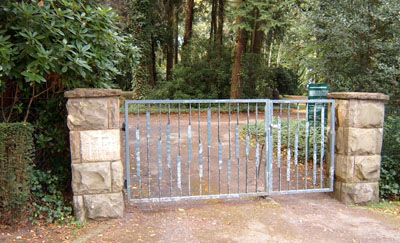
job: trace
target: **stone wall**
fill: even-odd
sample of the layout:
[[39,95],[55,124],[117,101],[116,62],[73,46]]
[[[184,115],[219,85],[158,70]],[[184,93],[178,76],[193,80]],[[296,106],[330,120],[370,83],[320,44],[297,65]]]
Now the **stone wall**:
[[365,93],[347,92],[345,93],[332,93],[328,94],[328,98],[335,99],[336,121],[335,170],[335,180],[334,197],[347,204],[361,204],[379,201],[379,188],[381,152],[383,134],[384,112],[384,102],[389,99],[387,95],[376,93]]
[[70,146],[71,152],[73,200],[75,216],[78,221],[83,221],[87,219],[92,219],[99,220],[118,217],[122,216],[124,211],[124,201],[122,192],[123,184],[123,167],[121,162],[120,147],[119,108],[119,96],[122,90],[88,89],[73,89],[75,90],[65,92],[64,96],[68,99],[67,105],[68,115],[67,121],[70,132]]

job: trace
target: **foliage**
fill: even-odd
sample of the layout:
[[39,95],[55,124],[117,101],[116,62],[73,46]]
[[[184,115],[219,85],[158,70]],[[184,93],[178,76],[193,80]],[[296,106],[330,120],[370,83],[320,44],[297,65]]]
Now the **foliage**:
[[[301,118],[298,123],[297,120],[291,120],[288,124],[287,120],[281,119],[281,145],[283,150],[286,150],[288,147],[288,125],[290,129],[290,142],[291,150],[294,154],[294,147],[296,132],[299,126],[298,141],[298,156],[301,158],[305,158],[306,142],[306,132],[307,121]],[[245,141],[248,130],[249,130],[249,136],[251,145],[255,147],[256,139],[256,127],[258,140],[261,145],[265,145],[265,138],[266,134],[265,129],[265,121],[261,121],[256,124],[252,122],[248,127],[247,125],[243,126],[240,130],[240,135],[243,141],[244,139]],[[317,151],[320,151],[321,131],[320,123],[314,130],[313,123],[308,123],[309,127],[308,146],[308,158],[311,159],[313,154],[314,131],[318,131],[315,135],[316,142],[317,146]],[[278,129],[272,129],[274,146],[276,146],[278,141]],[[273,124],[278,124],[278,120],[275,116]],[[327,137],[325,129],[325,140]],[[326,139],[325,142],[325,149],[326,147]]]
[[34,128],[28,123],[0,123],[0,223],[13,224],[15,223],[25,215],[30,193],[29,190],[29,185],[30,171],[33,163],[34,155],[34,147],[32,133]]
[[131,36],[123,36],[115,24],[117,17],[110,8],[98,8],[82,1],[49,0],[44,2],[42,7],[35,1],[28,3],[24,1],[6,1],[2,3],[0,15],[3,20],[1,38],[5,42],[8,48],[13,50],[13,54],[8,59],[2,72],[3,76],[2,80],[8,79],[17,80],[21,90],[25,87],[25,82],[31,86],[35,84],[42,84],[49,80],[51,74],[56,73],[62,77],[63,84],[68,88],[82,86],[110,87],[110,82],[119,72],[117,65],[125,57],[124,52],[133,48],[129,42]]
[[190,57],[184,62],[182,62],[175,66],[174,71],[173,80],[161,82],[155,98],[180,99],[188,99],[193,98],[202,99],[209,98],[213,99],[224,98],[229,98],[229,86],[231,75],[231,61],[230,54],[228,49],[224,49],[221,58],[217,51],[209,44],[208,40],[201,40],[191,44],[191,49],[186,49],[185,51],[190,52]]
[[[34,171],[33,183],[37,186],[32,191],[36,208],[32,211],[32,219],[45,215],[49,221],[62,221],[71,209],[64,208],[60,192],[66,193],[70,192],[70,163],[68,137],[68,129],[66,125],[66,108],[63,93],[66,89],[81,87],[110,88],[125,84],[116,80],[128,79],[130,84],[133,72],[138,64],[139,52],[134,45],[134,37],[129,34],[123,33],[122,23],[117,15],[111,8],[98,5],[93,1],[84,0],[72,1],[63,0],[31,1],[16,1],[6,0],[0,2],[0,74],[1,120],[8,122],[25,120],[30,122],[34,125],[35,158],[36,168],[42,171],[51,171],[51,175],[45,175],[38,171]],[[56,182],[57,191],[46,181]]]
[[260,55],[248,53],[244,55],[243,62],[243,66],[241,74],[243,81],[243,98],[272,98],[272,93],[274,88],[278,89],[281,95],[288,94],[292,95],[297,94],[299,89],[298,84],[298,78],[295,73],[288,69],[283,67],[268,67],[263,59]]
[[59,185],[62,183],[55,174],[54,176],[51,172],[42,172],[44,171],[33,169],[30,182],[31,196],[30,220],[32,223],[36,223],[40,220],[45,219],[47,223],[67,223],[71,222],[72,218],[72,210],[71,203],[66,201],[63,196],[63,195],[59,189],[63,187]]
[[400,110],[398,106],[393,106],[395,107],[388,106],[386,112],[384,128],[384,134],[382,152],[381,173],[380,188],[381,198],[400,200],[400,154],[399,150],[400,144],[400,119],[399,114]]
[[305,50],[303,64],[318,82],[329,82],[333,90],[346,91],[362,91],[383,92],[389,94],[395,94],[399,92],[398,85],[400,74],[400,68],[399,64],[400,56],[398,50],[400,46],[400,22],[398,15],[400,8],[400,2],[394,0],[366,1],[356,0],[350,2],[346,0],[325,1],[317,0],[309,0],[310,10],[304,11],[303,23],[306,25],[298,29],[301,33],[303,46]]

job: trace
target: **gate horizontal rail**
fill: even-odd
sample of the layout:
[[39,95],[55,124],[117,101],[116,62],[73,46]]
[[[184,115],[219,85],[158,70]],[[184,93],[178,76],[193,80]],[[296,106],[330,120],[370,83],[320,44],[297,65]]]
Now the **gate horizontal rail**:
[[[242,99],[238,100],[125,100],[126,169],[127,193],[130,202],[156,202],[199,199],[235,198],[247,196],[263,196],[267,195],[318,192],[333,191],[333,163],[328,163],[325,157],[327,146],[326,125],[326,116],[329,105],[331,118],[330,129],[330,140],[334,141],[334,100],[279,100],[257,99]],[[330,161],[334,161],[334,142],[329,145]],[[290,121],[290,115],[297,116],[296,120]],[[217,106],[216,113],[210,108]],[[313,148],[309,150],[309,139]],[[221,104],[225,105],[221,111]],[[171,112],[174,107],[176,113]],[[130,126],[130,119],[134,123]],[[303,128],[304,135],[300,133]]]

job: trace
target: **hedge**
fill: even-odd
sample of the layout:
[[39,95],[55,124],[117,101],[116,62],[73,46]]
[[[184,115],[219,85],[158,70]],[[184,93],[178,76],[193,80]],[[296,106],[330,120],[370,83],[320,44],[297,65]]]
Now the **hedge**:
[[7,224],[12,224],[16,222],[27,213],[26,203],[29,199],[30,195],[29,181],[31,174],[31,170],[33,163],[34,156],[33,129],[32,125],[28,123],[0,123],[0,223]]

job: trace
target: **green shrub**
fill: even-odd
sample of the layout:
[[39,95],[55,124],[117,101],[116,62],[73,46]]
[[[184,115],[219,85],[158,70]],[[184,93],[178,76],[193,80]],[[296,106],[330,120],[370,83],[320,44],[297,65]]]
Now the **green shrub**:
[[385,123],[384,128],[384,132],[382,152],[381,172],[380,189],[380,193],[382,198],[400,200],[400,133],[400,106],[390,107],[389,105],[386,109]]
[[52,174],[49,172],[44,172],[39,170],[33,169],[31,174],[30,185],[31,192],[30,219],[31,223],[35,223],[40,220],[44,220],[48,223],[66,223],[71,222],[72,218],[72,211],[71,202],[65,200],[60,190],[59,191],[61,181],[59,180],[57,176]]
[[182,59],[186,59],[174,67],[172,79],[167,81],[159,81],[156,94],[149,98],[164,99],[208,99],[229,98],[231,75],[231,68],[232,62],[229,50],[228,48],[224,48],[220,56],[218,52],[207,40],[200,40],[193,43],[184,50],[182,54]]
[[34,152],[34,147],[32,134],[33,128],[29,123],[0,123],[0,223],[13,224],[23,217],[27,210],[27,204],[30,194],[29,182],[31,169],[33,164]]
[[[299,125],[298,146],[298,154],[299,158],[305,158],[306,138],[306,120],[302,119],[297,124],[297,120],[290,120],[289,124],[286,120],[281,120],[281,145],[282,151],[287,149],[288,141],[288,124],[290,128],[290,138],[291,150],[294,154],[294,148],[295,138],[297,130],[297,126]],[[264,121],[257,122],[257,130],[258,140],[261,146],[265,144],[265,125]],[[312,160],[313,152],[314,128],[311,122],[309,125],[309,137],[308,158]],[[256,127],[255,123],[251,123],[249,126],[250,142],[251,146],[255,146],[256,131]],[[316,128],[317,133],[316,134],[317,152],[320,153],[321,135],[320,123]],[[278,129],[274,127],[273,131],[273,135],[274,149],[276,150],[277,143],[278,139]],[[244,125],[240,130],[240,135],[242,140],[246,140],[245,139],[247,132],[247,125]],[[325,150],[327,147],[327,134],[325,130]],[[273,124],[278,124],[278,120],[275,116],[274,119]]]

